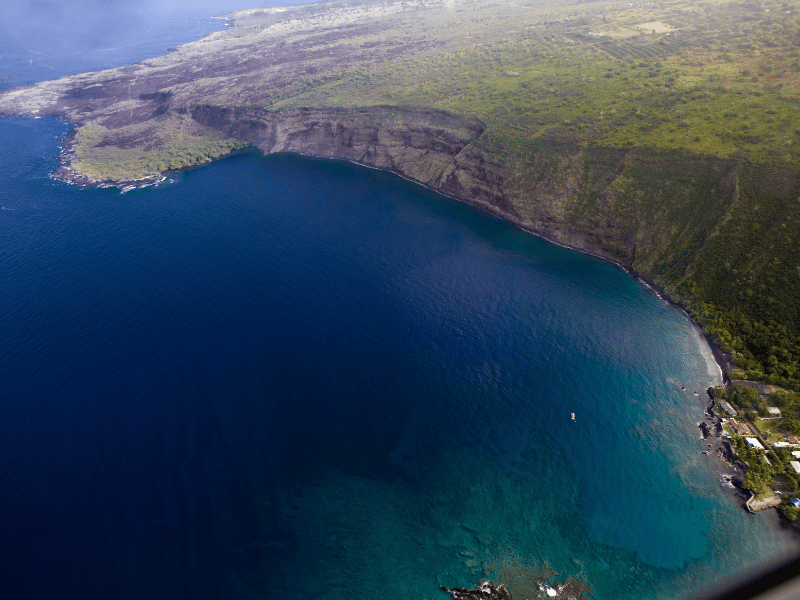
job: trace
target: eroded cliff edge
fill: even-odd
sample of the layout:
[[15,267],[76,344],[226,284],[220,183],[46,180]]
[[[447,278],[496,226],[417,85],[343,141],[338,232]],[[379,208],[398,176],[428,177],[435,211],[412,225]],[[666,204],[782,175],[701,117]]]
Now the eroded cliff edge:
[[[83,186],[109,185],[138,187],[156,182],[167,170],[201,164],[240,148],[254,147],[266,154],[286,152],[347,161],[392,172],[446,195],[483,208],[502,218],[520,224],[526,222],[505,191],[505,166],[485,155],[479,141],[486,128],[480,119],[437,109],[379,105],[349,108],[303,107],[274,111],[252,106],[233,107],[205,104],[174,109],[165,102],[168,94],[141,94],[148,100],[155,98],[161,111],[156,117],[181,122],[180,126],[205,142],[195,159],[187,165],[179,162],[158,164],[154,175],[151,168],[139,178],[121,175],[93,176],[85,167],[86,146],[98,151],[103,160],[113,160],[118,153],[135,158],[140,149],[159,148],[169,143],[159,139],[158,124],[128,135],[120,135],[113,129],[98,130],[89,123],[64,139],[60,166],[53,175],[56,179]],[[69,119],[69,112],[62,110],[47,112]],[[70,97],[60,97],[57,102],[62,106]]]
[[273,112],[258,108],[232,108],[204,105],[191,108],[192,118],[205,127],[219,131],[228,139],[236,139],[252,144],[264,153],[293,152],[319,157],[345,160],[393,172],[441,192],[488,208],[507,218],[520,219],[520,215],[504,191],[501,165],[489,163],[474,146],[486,127],[478,118],[461,116],[440,110],[382,106],[351,108],[302,108]]
[[[736,161],[656,151],[583,148],[550,140],[540,141],[536,158],[521,177],[506,164],[493,160],[482,137],[486,126],[476,118],[438,110],[385,106],[346,108],[299,108],[273,112],[261,108],[202,105],[189,109],[192,118],[202,126],[220,132],[225,138],[250,143],[265,153],[294,152],[318,157],[340,159],[394,172],[448,195],[484,208],[539,235],[631,265],[647,275],[669,272],[679,277],[687,267],[690,256],[700,250],[714,230],[713,224],[727,213],[736,198]],[[657,213],[652,211],[654,181],[658,188],[673,187],[669,201],[662,202]],[[680,248],[680,258],[669,250]]]

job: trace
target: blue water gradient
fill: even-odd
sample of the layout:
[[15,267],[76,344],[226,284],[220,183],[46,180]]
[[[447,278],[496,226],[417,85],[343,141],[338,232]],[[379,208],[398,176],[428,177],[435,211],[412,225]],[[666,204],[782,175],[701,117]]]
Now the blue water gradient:
[[584,574],[600,598],[676,598],[798,545],[761,515],[749,516],[721,482],[695,427],[703,413],[703,391],[719,374],[690,321],[615,267],[532,237],[479,212],[383,172],[296,156],[238,155],[174,177],[170,184],[121,194],[115,189],[80,189],[48,179],[66,125],[54,119],[0,119],[4,186],[0,193],[1,377],[0,561],[7,598],[116,598],[444,598],[437,585],[474,585],[485,574],[528,561],[545,561],[563,576]]

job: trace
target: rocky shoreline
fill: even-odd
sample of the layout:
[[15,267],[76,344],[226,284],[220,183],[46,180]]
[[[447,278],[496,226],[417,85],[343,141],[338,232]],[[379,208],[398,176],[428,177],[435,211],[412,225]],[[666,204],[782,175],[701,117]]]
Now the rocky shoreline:
[[512,600],[511,593],[502,585],[494,586],[483,580],[475,589],[459,588],[454,588],[450,589],[440,585],[442,590],[450,594],[454,600]]
[[[167,173],[161,173],[156,175],[135,180],[113,180],[97,181],[77,172],[72,168],[71,164],[75,157],[74,128],[61,140],[59,151],[59,165],[50,175],[51,179],[83,188],[106,188],[117,187],[123,193],[135,189],[143,188],[158,184],[167,179]],[[69,121],[62,118],[64,122],[71,125]]]
[[[563,584],[540,581],[535,582],[535,586],[538,591],[538,598],[561,600],[589,600],[587,594],[587,585],[579,580],[568,579]],[[484,580],[473,589],[461,588],[449,589],[440,585],[442,590],[450,594],[454,600],[514,600],[508,589],[502,584],[495,586]]]
[[[713,456],[717,458],[716,470],[719,475],[720,482],[724,487],[728,488],[737,499],[743,511],[751,513],[747,505],[752,496],[750,492],[740,488],[747,465],[734,458],[734,451],[732,445],[723,436],[722,419],[714,410],[715,401],[712,388],[707,388],[706,393],[707,404],[703,419],[698,425],[701,438],[706,444],[706,450],[702,451],[703,456]],[[769,518],[774,526],[783,530],[790,530],[796,535],[800,537],[800,530],[791,522],[777,511],[766,511],[774,516],[764,518]]]
[[698,425],[700,432],[701,438],[705,443],[707,449],[701,452],[706,456],[715,456],[718,460],[718,470],[721,484],[730,489],[741,502],[742,509],[746,510],[745,503],[749,495],[739,487],[742,481],[745,466],[740,462],[735,460],[732,448],[723,436],[722,421],[720,416],[714,412],[714,403],[713,388],[707,388],[706,393],[706,408],[703,419]]

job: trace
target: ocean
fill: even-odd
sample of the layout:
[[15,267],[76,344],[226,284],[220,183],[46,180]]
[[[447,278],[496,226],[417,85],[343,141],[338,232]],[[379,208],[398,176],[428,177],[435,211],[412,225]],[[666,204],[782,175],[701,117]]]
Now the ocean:
[[796,552],[799,544],[767,514],[749,515],[720,476],[717,457],[707,455],[697,427],[705,407],[704,389],[721,381],[709,349],[687,317],[613,265],[535,238],[493,217],[387,173],[344,163],[291,155],[238,154],[141,190],[81,189],[49,179],[67,125],[55,119],[21,119],[0,118],[3,187],[0,196],[1,429],[0,478],[0,589],[8,598],[264,598],[446,599],[439,586],[473,586],[484,577],[527,595],[530,576],[585,579],[596,599],[685,598],[760,563]]

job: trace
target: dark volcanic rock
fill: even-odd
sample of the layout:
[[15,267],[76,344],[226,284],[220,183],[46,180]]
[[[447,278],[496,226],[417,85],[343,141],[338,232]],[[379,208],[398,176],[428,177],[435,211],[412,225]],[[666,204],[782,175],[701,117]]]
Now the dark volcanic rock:
[[[579,578],[570,578],[562,584],[553,583],[552,586],[542,581],[535,582],[535,586],[538,590],[532,598],[538,597],[543,598],[553,598],[557,600],[590,600],[586,593],[591,593],[591,586],[586,581]],[[452,595],[454,600],[512,600],[512,593],[502,584],[495,587],[484,580],[475,589],[455,588],[451,589],[441,586],[443,590]]]
[[159,91],[146,94],[144,93],[140,94],[139,97],[142,100],[152,100],[161,103],[166,102],[172,95],[172,91],[163,92]]
[[451,594],[454,600],[512,600],[511,595],[506,588],[502,585],[495,587],[486,582],[482,582],[477,588],[472,590],[463,588],[455,588],[451,589],[441,586],[443,590]]

